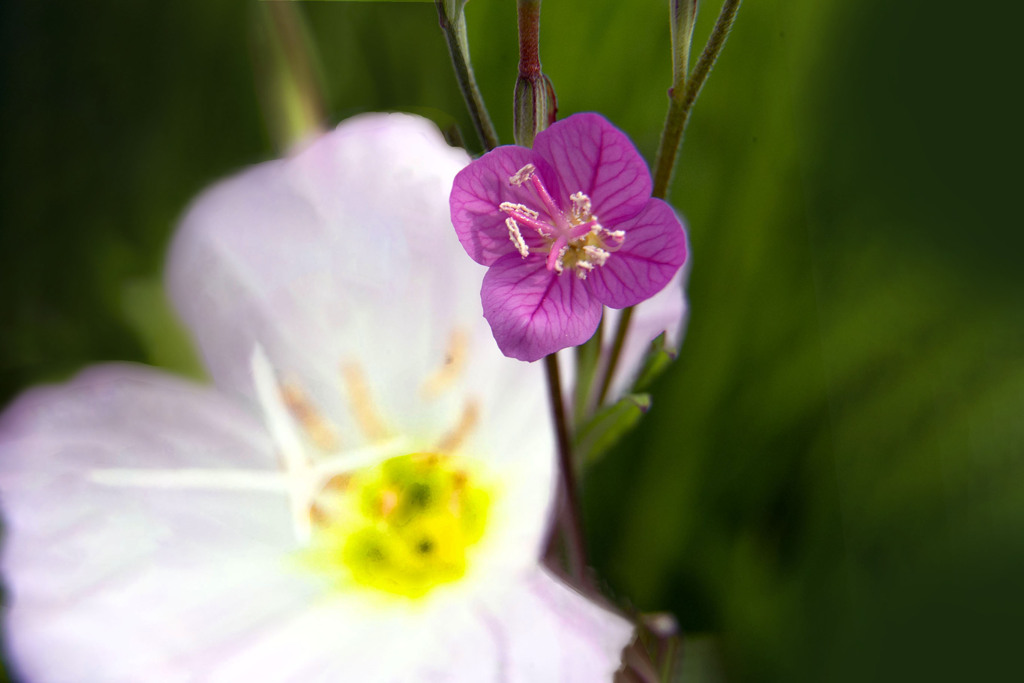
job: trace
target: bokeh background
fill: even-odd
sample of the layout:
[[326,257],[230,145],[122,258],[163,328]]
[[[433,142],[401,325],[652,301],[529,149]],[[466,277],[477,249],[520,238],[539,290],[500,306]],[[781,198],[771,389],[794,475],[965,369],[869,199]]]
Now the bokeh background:
[[[691,319],[680,359],[654,386],[654,407],[638,429],[589,470],[584,483],[591,557],[612,597],[636,610],[674,612],[686,632],[687,681],[1018,681],[1024,599],[1024,244],[1019,215],[1019,77],[1005,72],[1020,61],[1013,21],[999,6],[920,0],[748,0],[691,119],[670,199],[687,218],[692,246]],[[197,0],[162,2],[5,0],[0,12],[0,406],[29,384],[62,379],[91,362],[114,359],[152,363],[193,375],[202,372],[163,298],[160,277],[165,245],[186,202],[211,181],[278,153],[280,121],[266,105],[280,92],[265,8],[250,2]],[[330,124],[361,111],[406,110],[430,116],[478,151],[431,3],[297,2]],[[543,5],[541,59],[558,92],[560,114],[598,110],[627,132],[652,160],[666,108],[670,71],[667,0],[548,0]],[[511,141],[511,96],[517,61],[514,2],[474,0],[467,7],[471,51],[482,90],[502,138]],[[703,1],[695,41],[702,45],[719,5]]]

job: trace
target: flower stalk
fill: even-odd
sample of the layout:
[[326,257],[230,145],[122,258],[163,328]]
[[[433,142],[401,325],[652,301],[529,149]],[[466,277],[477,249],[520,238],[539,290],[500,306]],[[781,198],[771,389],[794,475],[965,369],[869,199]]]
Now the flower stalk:
[[[688,57],[696,13],[696,1],[691,4],[689,0],[672,0],[673,83],[669,93],[670,103],[654,165],[652,196],[663,199],[667,197],[677,156],[689,117],[698,95],[726,41],[742,0],[724,0],[720,13],[692,73],[687,75]],[[621,354],[622,343],[627,335],[632,312],[628,307],[620,317],[602,385],[601,402],[603,400]]]
[[466,0],[436,0],[435,4],[438,10],[440,25],[445,36],[451,57],[456,77],[478,136],[485,150],[491,150],[499,145],[498,136],[486,108],[472,69],[470,58],[464,11]]
[[309,32],[300,9],[292,3],[257,3],[254,7],[252,46],[257,88],[270,137],[278,150],[285,151],[301,141],[325,132],[326,110],[321,73]]
[[680,2],[685,5],[685,0],[673,0],[673,48],[675,53],[673,85],[669,92],[670,104],[658,151],[656,156],[652,195],[663,199],[667,196],[677,155],[688,119],[699,93],[724,45],[742,0],[724,0],[718,19],[692,72],[688,76],[684,70],[688,61],[688,56],[682,56],[682,52],[688,53],[696,10],[695,6],[691,14],[688,9],[679,7],[679,18],[684,21],[689,15],[689,28],[685,27],[685,21],[677,28],[675,11]]
[[554,122],[557,106],[553,87],[548,77],[543,74],[539,56],[540,0],[519,0],[518,5],[518,16],[520,59],[514,94],[513,124],[515,143],[525,147],[531,147],[535,136]]
[[[578,494],[572,436],[562,390],[557,351],[544,357],[552,413],[558,448],[561,491],[560,495],[561,503],[558,518],[561,533],[566,549],[570,575],[581,588],[585,585],[587,558]],[[554,99],[550,81],[542,74],[539,53],[540,8],[541,0],[517,0],[520,54],[519,71],[516,85],[513,116],[516,144],[531,148],[536,134],[547,128],[554,118],[554,109],[548,110],[548,91]]]
[[567,415],[564,407],[557,354],[553,353],[545,357],[545,366],[558,446],[562,505],[562,512],[559,516],[559,524],[567,549],[569,570],[570,574],[580,587],[585,587],[587,558],[585,540],[582,527],[572,443]]

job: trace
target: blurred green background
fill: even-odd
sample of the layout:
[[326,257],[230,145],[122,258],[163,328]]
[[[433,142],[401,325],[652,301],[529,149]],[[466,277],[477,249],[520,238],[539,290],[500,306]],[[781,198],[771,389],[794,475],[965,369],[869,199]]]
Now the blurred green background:
[[[1024,281],[1019,264],[1024,244],[1014,191],[1019,192],[1019,78],[1001,72],[1019,59],[1013,20],[991,3],[983,13],[962,3],[915,0],[749,0],[692,116],[670,199],[687,218],[692,246],[691,319],[680,361],[655,385],[655,407],[640,427],[587,473],[585,493],[592,559],[614,599],[642,610],[671,610],[692,639],[714,633],[713,666],[730,681],[820,681],[1015,680],[1024,596]],[[0,8],[0,295],[0,405],[31,383],[62,378],[92,361],[126,358],[195,373],[198,367],[163,304],[159,272],[173,223],[191,197],[216,178],[277,154],[262,102],[272,68],[259,7],[247,2],[152,2],[7,0]],[[363,111],[408,109],[460,127],[467,143],[478,152],[431,3],[316,2],[299,7],[314,45],[330,123]],[[560,115],[596,109],[629,133],[646,157],[652,160],[666,108],[670,71],[667,0],[547,0],[543,6],[541,55],[559,96]],[[511,141],[511,96],[517,60],[514,1],[472,0],[467,9],[471,50],[482,89],[502,139]],[[719,5],[703,2],[695,40],[702,45]]]

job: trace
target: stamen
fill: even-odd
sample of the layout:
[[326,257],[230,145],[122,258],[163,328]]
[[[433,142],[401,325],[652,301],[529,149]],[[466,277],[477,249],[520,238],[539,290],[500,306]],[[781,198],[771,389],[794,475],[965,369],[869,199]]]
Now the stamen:
[[600,237],[606,249],[611,252],[616,251],[621,247],[625,240],[626,235],[624,230],[607,230],[602,227],[600,234]]
[[585,220],[591,216],[591,201],[589,197],[580,191],[569,196],[574,206],[573,207],[574,217],[578,220]]
[[321,504],[314,502],[309,509],[309,521],[312,526],[323,528],[329,526],[332,516],[324,508]]
[[437,451],[443,453],[448,453],[456,451],[462,444],[475,427],[479,416],[479,409],[477,404],[473,401],[468,401],[464,407],[458,423],[453,430],[444,435],[438,444]]
[[369,441],[381,440],[387,436],[387,430],[375,408],[369,387],[361,368],[356,363],[346,363],[341,367],[344,383],[350,400],[353,416],[360,430]]
[[509,178],[509,183],[515,186],[519,186],[521,185],[532,177],[536,171],[536,167],[532,164],[527,164],[517,171],[514,175]]
[[522,204],[520,204],[509,202],[502,202],[499,206],[500,210],[507,213],[518,213],[529,217],[535,219],[539,218],[539,213]]
[[[517,210],[508,210],[510,218],[517,220],[517,224],[522,224],[534,229],[541,235],[552,240],[556,231],[555,227],[549,223]],[[534,216],[538,216],[537,212],[530,211]]]
[[583,251],[588,260],[579,262],[581,266],[585,263],[592,268],[592,264],[599,266],[603,266],[610,256],[609,252],[602,248],[588,245],[583,247]]
[[380,515],[385,518],[391,514],[399,504],[399,495],[395,490],[389,488],[381,492],[380,503]]
[[436,397],[449,387],[456,380],[463,370],[467,356],[468,337],[465,331],[461,329],[455,329],[451,334],[443,363],[441,367],[427,379],[422,388],[422,393],[429,398]]
[[328,422],[322,417],[297,385],[288,384],[280,387],[280,393],[285,405],[293,416],[299,423],[314,445],[324,451],[336,451],[339,447],[339,438]]
[[564,238],[560,238],[552,247],[547,259],[547,266],[548,270],[553,270],[560,275],[564,269],[564,257],[568,250],[568,246],[566,246]]
[[526,258],[529,254],[529,249],[523,238],[515,219],[510,217],[506,219],[506,224],[509,231],[510,239],[523,258]]
[[352,484],[353,476],[351,473],[340,473],[333,476],[324,483],[323,488],[326,491],[341,493],[346,492]]

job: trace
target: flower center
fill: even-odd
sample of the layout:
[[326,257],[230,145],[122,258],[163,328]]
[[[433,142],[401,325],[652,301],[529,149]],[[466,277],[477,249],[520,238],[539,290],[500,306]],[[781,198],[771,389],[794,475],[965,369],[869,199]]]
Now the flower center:
[[539,210],[521,204],[502,202],[498,208],[507,215],[506,222],[511,242],[524,259],[530,254],[531,248],[523,234],[524,227],[534,231],[540,238],[540,246],[533,247],[532,251],[547,253],[547,269],[561,275],[567,268],[583,280],[597,267],[604,265],[612,253],[620,248],[625,238],[625,231],[605,229],[591,210],[591,199],[580,190],[569,196],[570,209],[566,210],[559,208],[538,175],[534,164],[527,164],[508,179],[511,186],[531,186],[539,203]]
[[493,492],[472,474],[466,463],[456,457],[431,453],[414,453],[391,458],[379,464],[344,475],[340,481],[331,481],[317,501],[315,545],[326,564],[343,568],[355,583],[388,593],[417,598],[439,585],[460,579],[465,574],[472,547],[483,537]]

